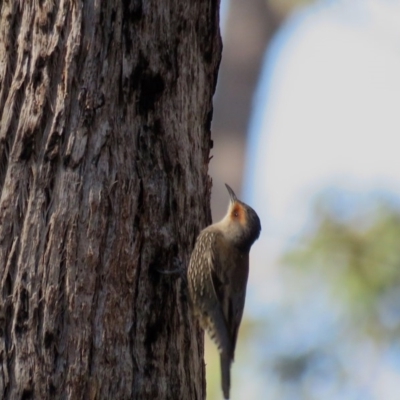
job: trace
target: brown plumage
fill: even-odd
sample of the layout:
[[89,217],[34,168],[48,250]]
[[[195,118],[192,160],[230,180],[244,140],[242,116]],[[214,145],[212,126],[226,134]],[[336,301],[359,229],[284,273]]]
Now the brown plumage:
[[209,226],[200,232],[190,259],[188,271],[188,285],[194,313],[199,320],[202,328],[206,330],[219,349],[221,362],[221,379],[224,398],[229,400],[230,382],[230,366],[234,358],[237,336],[244,308],[247,282],[249,269],[249,252],[252,245],[259,236],[261,229],[260,221],[255,211],[243,202],[239,201],[231,188],[226,184],[230,197],[230,204],[226,216],[219,222]]

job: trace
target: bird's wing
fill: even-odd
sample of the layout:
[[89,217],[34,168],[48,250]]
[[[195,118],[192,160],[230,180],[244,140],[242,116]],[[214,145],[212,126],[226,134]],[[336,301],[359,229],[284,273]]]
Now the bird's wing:
[[212,245],[210,246],[211,252],[210,273],[212,284],[216,298],[220,307],[227,330],[229,339],[229,350],[228,354],[229,358],[233,359],[234,347],[234,343],[237,327],[234,328],[235,322],[235,308],[230,295],[230,290],[231,286],[230,283],[229,266],[223,265],[223,263],[227,261],[221,257],[221,251],[224,247],[224,239],[222,234],[216,233],[213,236]]
[[248,275],[248,258],[243,258],[243,262],[239,267],[236,265],[222,265],[222,262],[229,263],[234,263],[233,258],[227,257],[222,261],[217,250],[224,247],[223,243],[224,239],[222,235],[215,234],[211,248],[213,261],[210,264],[212,267],[210,272],[215,293],[223,312],[227,327],[231,345],[231,353],[230,355],[233,361],[239,327],[241,322],[245,301],[246,290]]
[[245,300],[245,287],[244,290],[239,293],[237,292],[231,302],[231,309],[232,309],[230,317],[231,318],[229,323],[231,339],[232,347],[232,360],[234,356],[238,332],[242,317],[244,308]]
[[[194,265],[201,259],[201,263],[204,267],[199,269],[189,266],[189,273],[197,273],[197,285],[198,285],[196,296],[200,297],[198,302],[201,308],[202,319],[204,319],[202,324],[211,338],[216,344],[220,352],[226,354],[230,359],[232,352],[231,335],[230,335],[220,299],[218,293],[222,293],[219,287],[218,279],[213,277],[214,271],[221,269],[217,265],[219,262],[218,252],[216,247],[219,233],[205,230],[200,235],[198,239],[192,256]],[[193,288],[191,292],[196,292]]]
[[229,298],[229,286],[228,274],[226,274],[226,266],[222,265],[224,261],[221,256],[221,251],[223,248],[223,238],[221,233],[208,231],[203,233],[205,236],[201,238],[201,243],[208,243],[203,247],[206,264],[208,267],[207,275],[210,280],[208,286],[212,292],[205,295],[210,297],[210,303],[207,312],[211,323],[207,325],[209,335],[216,343],[220,351],[221,371],[221,382],[225,399],[229,399],[230,385],[230,367],[233,360],[234,348],[232,339],[237,335],[232,333],[229,318],[232,319],[233,313],[232,303]]

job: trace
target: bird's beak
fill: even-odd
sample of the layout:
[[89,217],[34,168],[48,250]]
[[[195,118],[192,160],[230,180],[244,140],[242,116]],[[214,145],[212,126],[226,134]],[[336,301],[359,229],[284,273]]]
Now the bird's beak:
[[230,198],[231,204],[237,201],[238,200],[234,192],[229,185],[225,184],[226,187],[228,191]]

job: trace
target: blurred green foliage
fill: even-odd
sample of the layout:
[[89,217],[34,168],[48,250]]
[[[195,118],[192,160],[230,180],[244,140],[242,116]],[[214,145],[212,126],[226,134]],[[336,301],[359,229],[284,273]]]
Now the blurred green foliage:
[[376,205],[372,209],[362,215],[352,219],[341,219],[325,205],[318,205],[316,213],[316,225],[313,231],[301,239],[297,247],[288,252],[282,262],[298,268],[316,271],[320,272],[331,288],[331,294],[337,300],[344,302],[350,317],[356,317],[359,328],[377,339],[385,340],[399,334],[400,328],[400,308],[398,292],[400,293],[400,211],[384,202]]

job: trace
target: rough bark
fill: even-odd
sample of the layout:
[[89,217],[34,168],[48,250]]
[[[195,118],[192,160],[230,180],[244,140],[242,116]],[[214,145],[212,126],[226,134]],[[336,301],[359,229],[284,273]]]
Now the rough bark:
[[40,0],[36,1],[0,0],[0,399],[204,399],[205,391],[202,335],[191,317],[184,281],[178,276],[159,274],[159,270],[173,269],[177,259],[185,268],[197,234],[210,220],[210,183],[208,172],[212,102],[221,50],[219,34],[217,0],[171,1]]

